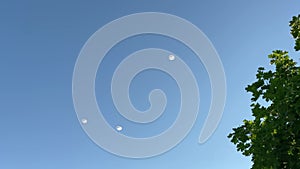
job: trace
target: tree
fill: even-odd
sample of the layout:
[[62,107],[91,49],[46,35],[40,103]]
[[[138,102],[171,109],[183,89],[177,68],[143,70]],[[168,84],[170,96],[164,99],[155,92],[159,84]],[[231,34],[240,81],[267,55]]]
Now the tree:
[[294,47],[296,51],[299,51],[300,49],[300,14],[296,17],[295,15],[290,22],[291,32],[292,36],[295,38],[296,44],[295,42],[295,47]]
[[[266,70],[262,67],[259,67],[256,75],[257,81],[246,87],[246,91],[252,93],[251,104],[252,115],[255,120],[244,120],[242,125],[236,128],[233,128],[233,132],[227,135],[236,146],[238,151],[241,151],[244,156],[251,156],[253,164],[252,169],[300,169],[300,68],[295,61],[288,56],[288,52],[279,50],[276,51],[269,55],[271,65],[275,65],[275,70]],[[291,33],[296,42],[294,47],[296,51],[300,51],[300,15],[294,16],[290,22]]]

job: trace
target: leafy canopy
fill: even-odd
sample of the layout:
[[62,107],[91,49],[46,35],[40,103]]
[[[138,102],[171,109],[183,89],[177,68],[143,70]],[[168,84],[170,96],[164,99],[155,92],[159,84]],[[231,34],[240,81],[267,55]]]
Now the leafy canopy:
[[290,22],[291,32],[292,35],[295,39],[296,43],[295,42],[295,47],[294,47],[296,51],[299,51],[300,49],[300,13],[298,16],[294,16]]
[[[252,93],[251,103],[252,115],[254,116],[254,120],[244,120],[242,125],[236,128],[234,128],[232,133],[227,135],[236,146],[238,151],[241,151],[243,155],[252,157],[253,164],[252,169],[300,169],[300,69],[296,62],[289,57],[286,51],[277,50],[269,55],[271,65],[275,65],[275,70],[266,70],[262,67],[259,67],[256,75],[257,81],[246,87],[246,91]],[[296,51],[300,50],[300,15],[292,17],[292,21],[290,21],[291,33],[296,42],[294,47]],[[269,104],[262,104],[261,100]]]

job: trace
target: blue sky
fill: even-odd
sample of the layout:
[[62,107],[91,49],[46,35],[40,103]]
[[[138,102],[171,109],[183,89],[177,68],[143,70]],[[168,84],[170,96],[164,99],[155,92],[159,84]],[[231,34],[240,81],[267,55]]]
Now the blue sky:
[[[289,33],[288,23],[292,16],[300,13],[300,1],[267,0],[263,1],[256,0],[250,1],[242,0],[222,1],[210,0],[190,1],[168,0],[161,1],[151,0],[71,1],[37,1],[32,0],[24,1],[13,0],[0,2],[0,18],[1,22],[0,31],[0,74],[1,78],[0,89],[1,112],[0,134],[0,168],[15,169],[22,168],[26,169],[71,168],[75,169],[118,168],[168,168],[179,169],[183,168],[196,169],[233,169],[250,168],[251,164],[250,158],[243,157],[229,141],[226,137],[233,127],[239,126],[244,118],[250,118],[250,95],[244,91],[245,86],[254,81],[256,71],[259,66],[269,67],[267,56],[272,50],[279,49],[293,51],[294,42]],[[222,120],[218,128],[211,138],[205,144],[198,144],[198,137],[209,108],[210,90],[208,76],[201,62],[195,62],[193,54],[181,44],[165,37],[151,35],[137,36],[124,41],[119,44],[108,53],[107,58],[98,72],[96,80],[96,92],[97,98],[103,98],[104,102],[98,103],[103,110],[110,124],[122,123],[133,130],[125,134],[137,137],[143,137],[156,134],[169,126],[176,117],[176,114],[166,114],[165,118],[152,125],[139,125],[125,122],[121,116],[108,114],[113,108],[109,94],[103,86],[109,86],[107,80],[118,60],[111,59],[115,55],[120,55],[120,59],[133,51],[147,47],[158,47],[174,51],[183,56],[190,56],[183,58],[195,73],[199,85],[201,98],[199,116],[189,135],[172,150],[159,156],[146,159],[131,159],[115,156],[105,151],[92,142],[80,126],[73,106],[72,95],[72,76],[75,63],[81,49],[89,37],[97,30],[106,24],[120,17],[138,12],[162,12],[176,15],[191,22],[203,31],[215,46],[223,63],[227,80],[227,99]],[[149,71],[141,74],[133,81],[130,92],[134,105],[143,110],[149,106],[146,100],[149,90],[157,87],[165,90],[170,103],[167,108],[168,112],[178,109],[179,94],[172,78],[160,72],[154,71]],[[298,61],[295,52],[290,53]]]

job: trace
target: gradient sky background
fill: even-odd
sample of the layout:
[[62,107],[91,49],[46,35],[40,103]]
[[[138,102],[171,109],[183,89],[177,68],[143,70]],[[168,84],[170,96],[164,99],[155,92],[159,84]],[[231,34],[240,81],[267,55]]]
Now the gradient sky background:
[[[250,118],[250,95],[244,91],[245,86],[254,81],[256,71],[259,66],[265,66],[269,68],[269,62],[267,56],[272,50],[279,49],[290,51],[295,60],[299,61],[299,54],[292,52],[294,42],[289,33],[288,23],[292,16],[300,13],[300,1],[282,0],[247,1],[243,0],[220,1],[212,0],[193,0],[189,1],[169,0],[130,0],[90,1],[42,1],[34,0],[22,1],[13,0],[0,2],[0,42],[1,46],[0,55],[0,103],[1,122],[0,127],[0,168],[11,169],[68,169],[96,169],[103,168],[112,169],[123,168],[140,169],[166,168],[179,169],[185,168],[192,169],[237,169],[250,168],[251,164],[250,158],[243,157],[230,142],[226,137],[232,128],[241,124],[243,119]],[[137,12],[161,12],[173,14],[190,21],[203,31],[213,43],[219,54],[224,66],[227,79],[227,102],[221,123],[212,137],[204,144],[198,144],[198,137],[209,108],[210,91],[208,77],[203,66],[184,45],[166,37],[149,35],[139,36],[128,39],[120,43],[107,55],[102,67],[98,71],[96,85],[97,98],[103,97],[105,102],[98,103],[111,125],[123,124],[125,134],[137,137],[151,136],[159,133],[172,124],[177,115],[169,113],[178,110],[179,96],[178,89],[170,77],[158,71],[147,71],[138,75],[132,83],[130,93],[134,104],[140,109],[147,109],[147,100],[149,89],[158,88],[165,90],[169,102],[164,120],[159,120],[157,124],[145,125],[138,125],[127,122],[115,113],[107,88],[110,76],[118,62],[131,52],[147,47],[158,47],[178,53],[189,65],[195,74],[199,84],[201,99],[199,116],[190,134],[180,144],[170,151],[157,157],[145,159],[129,159],[116,156],[104,151],[91,141],[82,129],[77,119],[72,100],[72,74],[77,57],[83,45],[94,32],[111,21],[120,17]],[[119,56],[117,60],[113,58]]]

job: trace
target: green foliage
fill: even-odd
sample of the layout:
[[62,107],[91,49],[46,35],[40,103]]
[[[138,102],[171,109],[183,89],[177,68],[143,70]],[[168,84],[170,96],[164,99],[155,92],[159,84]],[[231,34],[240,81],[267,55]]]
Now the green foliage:
[[299,51],[300,49],[300,15],[296,16],[294,16],[290,22],[291,32],[292,35],[295,39],[296,40],[295,47],[294,47],[296,51]]
[[[252,157],[253,164],[252,169],[300,169],[300,67],[288,56],[288,52],[277,50],[268,56],[270,59],[270,63],[276,67],[275,71],[268,71],[261,67],[258,70],[256,75],[257,81],[246,87],[246,91],[252,93],[251,101],[252,115],[254,116],[254,120],[244,120],[242,125],[233,129],[233,133],[229,134],[228,137],[236,146],[238,151],[241,151],[243,155]],[[291,28],[291,32],[296,41],[295,51],[300,49],[300,14],[298,17],[294,17],[290,23]],[[261,101],[269,103],[262,105]]]

